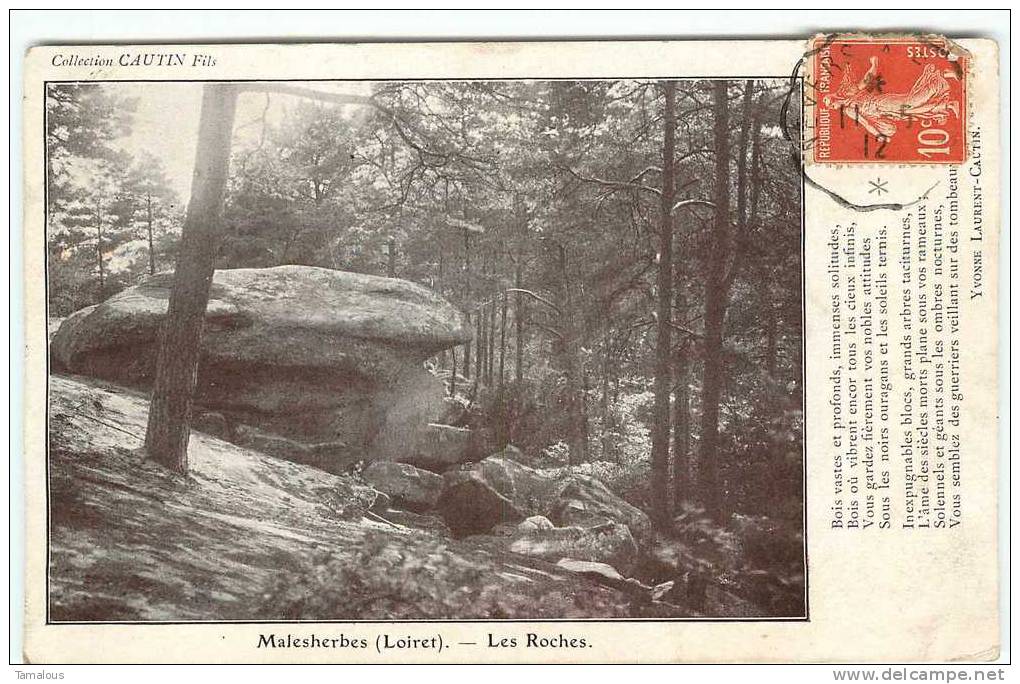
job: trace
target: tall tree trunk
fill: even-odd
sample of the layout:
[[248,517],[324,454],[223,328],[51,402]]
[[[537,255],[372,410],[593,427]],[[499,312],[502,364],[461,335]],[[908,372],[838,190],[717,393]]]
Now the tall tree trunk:
[[483,377],[485,341],[484,336],[485,327],[484,324],[485,314],[484,303],[476,313],[476,345],[477,345],[475,357],[475,380],[476,384],[481,383]]
[[771,302],[765,302],[763,306],[766,318],[766,371],[770,381],[776,380],[777,370],[778,342],[777,319],[775,309]]
[[187,209],[167,312],[160,337],[145,443],[145,448],[150,458],[176,472],[185,474],[188,469],[187,450],[204,321],[214,269],[214,259],[221,232],[223,203],[228,170],[237,92],[233,85],[209,83],[204,86],[191,198]]
[[397,268],[397,243],[395,238],[389,236],[387,243],[387,277],[392,278],[396,278]]
[[449,396],[455,396],[456,388],[457,366],[457,348],[455,347],[450,350],[451,358],[451,371],[449,385]]
[[153,230],[153,221],[152,208],[151,193],[147,193],[146,197],[147,219],[147,230],[149,261],[149,271],[150,275],[156,274],[155,254]]
[[438,249],[438,262],[437,285],[437,289],[441,295],[444,291],[444,279],[445,275],[444,271],[445,261],[445,250],[441,240]]
[[[441,240],[438,244],[437,272],[434,285],[434,290],[442,296],[445,294],[444,271],[444,247]],[[447,363],[447,349],[440,352],[438,359],[439,368],[445,370]]]
[[[766,370],[770,380],[774,382],[777,372],[778,342],[778,314],[773,301],[772,280],[775,274],[763,258],[759,271],[761,284],[759,288],[760,308],[765,314],[766,340]],[[750,205],[747,231],[755,231],[758,227],[763,168],[762,167],[762,139],[760,122],[762,114],[760,103],[755,112],[755,120],[753,126],[752,154],[750,178]]]
[[677,353],[674,382],[673,455],[673,509],[676,514],[682,512],[684,502],[689,499],[689,488],[691,480],[689,459],[691,439],[691,429],[688,345],[683,343]]
[[[684,339],[676,348],[674,360],[673,397],[673,504],[674,515],[682,512],[684,502],[690,499],[689,489],[691,478],[690,450],[691,434],[689,363],[690,339]],[[682,324],[688,317],[686,270],[685,266],[684,241],[680,239],[674,257],[674,297],[673,316]]]
[[663,85],[664,99],[662,184],[657,275],[656,280],[657,312],[656,359],[655,368],[651,466],[652,513],[655,523],[663,529],[669,524],[670,508],[668,497],[669,471],[670,404],[672,353],[671,316],[672,294],[673,206],[675,202],[675,83],[667,80]]
[[[761,124],[762,108],[753,104],[754,81],[748,80],[745,85],[743,101],[743,117],[738,145],[739,152],[737,156],[738,171],[737,226],[736,236],[732,247],[733,257],[723,289],[728,301],[732,285],[742,266],[748,250],[751,234],[756,229],[761,190],[760,167],[761,145]],[[748,174],[748,153],[747,148],[750,143],[751,170]],[[769,290],[766,284],[763,290]]]
[[[472,299],[472,278],[471,255],[471,238],[470,233],[465,227],[464,232],[464,258],[465,288],[465,300],[470,307]],[[472,351],[472,345],[477,341],[469,341],[464,346],[464,361],[463,365],[465,378],[470,380],[471,376],[472,359],[471,357]],[[466,204],[463,210],[464,219],[467,220],[468,214]],[[471,314],[467,313],[467,320],[468,326],[470,329],[471,321]]]
[[[464,344],[463,375],[467,381],[471,379],[471,366],[472,360],[471,356],[472,350],[472,345],[476,344],[476,340],[471,340]],[[467,326],[470,330],[472,322],[472,317],[471,313],[466,313],[467,322]]]
[[517,262],[515,272],[515,300],[514,313],[515,335],[515,382],[518,387],[518,393],[523,382],[524,323],[523,318],[525,313],[523,296],[521,292],[522,286],[522,250],[518,250]]
[[500,320],[500,340],[498,384],[501,392],[504,385],[505,379],[506,334],[506,328],[508,305],[508,293],[504,290],[502,297],[502,302]]
[[603,337],[602,380],[600,401],[601,419],[600,458],[607,461],[610,450],[610,391],[611,357],[610,337],[607,324]]
[[97,200],[96,207],[96,222],[97,238],[96,253],[98,269],[98,276],[99,286],[97,303],[104,301],[105,289],[105,271],[103,253],[103,231],[101,207],[101,203]]
[[496,320],[496,304],[494,296],[489,313],[489,328],[487,334],[487,361],[486,370],[488,383],[491,387],[494,383],[495,363]]
[[580,329],[576,323],[577,313],[572,303],[571,286],[566,249],[563,245],[558,245],[558,263],[560,275],[561,330],[563,335],[560,342],[562,365],[565,383],[564,391],[565,407],[568,418],[568,429],[569,465],[576,465],[586,461],[587,441],[584,420],[580,350]]
[[721,494],[719,485],[718,450],[719,441],[718,426],[723,373],[722,340],[725,306],[722,289],[729,246],[729,212],[730,192],[729,165],[730,157],[728,105],[728,83],[720,80],[713,84],[713,145],[715,157],[714,190],[715,217],[712,242],[707,263],[705,286],[702,398],[702,410],[700,436],[699,473],[702,477],[701,487],[706,511],[716,519],[721,519]]

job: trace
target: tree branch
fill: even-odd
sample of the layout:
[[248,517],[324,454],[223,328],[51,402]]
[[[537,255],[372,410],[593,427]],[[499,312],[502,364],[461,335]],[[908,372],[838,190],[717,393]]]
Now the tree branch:
[[673,205],[671,212],[674,213],[678,210],[690,206],[705,206],[711,208],[715,208],[715,203],[706,200],[694,199],[686,199],[680,201]]
[[[634,182],[620,181],[614,181],[585,176],[580,174],[570,167],[564,166],[562,168],[575,178],[583,182],[592,183],[611,188],[618,189],[628,189],[645,191],[656,195],[660,195],[661,191],[653,187]],[[639,179],[644,172],[635,177]]]
[[537,301],[545,304],[553,309],[558,313],[562,313],[560,307],[553,302],[539,295],[532,291],[520,288],[510,288],[506,289],[507,294],[513,292],[516,293],[521,293],[531,297]]
[[391,113],[371,97],[367,96],[338,93],[333,93],[277,82],[260,81],[240,84],[239,92],[254,92],[273,93],[294,96],[342,105],[356,104],[370,106]]

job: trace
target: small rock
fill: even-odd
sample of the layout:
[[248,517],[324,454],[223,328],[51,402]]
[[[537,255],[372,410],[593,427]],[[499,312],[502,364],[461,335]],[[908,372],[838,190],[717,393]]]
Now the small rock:
[[553,529],[555,526],[549,519],[541,515],[533,515],[518,524],[516,529],[519,531],[544,530]]
[[564,558],[556,563],[557,566],[566,570],[579,574],[593,574],[614,581],[623,582],[627,580],[614,567],[605,563]]
[[675,583],[674,581],[669,581],[656,585],[653,589],[651,595],[652,600],[657,601],[661,601],[668,594],[672,591]]
[[520,532],[511,544],[509,550],[514,553],[554,561],[567,557],[583,560],[607,563],[625,573],[631,573],[639,557],[638,549],[633,537],[626,526],[618,523],[609,523],[600,528],[565,527],[561,528],[531,529]]
[[207,411],[196,414],[192,421],[192,428],[199,431],[224,440],[230,441],[234,439],[234,432],[227,419],[222,413],[213,411]]
[[626,578],[612,566],[605,563],[584,561],[569,558],[565,558],[555,563],[559,567],[580,575],[588,577],[600,583],[626,592],[633,597],[638,598],[643,601],[649,601],[652,588],[633,578]]

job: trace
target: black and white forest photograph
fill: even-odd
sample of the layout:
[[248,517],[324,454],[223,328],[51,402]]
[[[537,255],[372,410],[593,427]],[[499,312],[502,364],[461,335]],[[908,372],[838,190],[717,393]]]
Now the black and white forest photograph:
[[760,78],[739,80],[131,81],[47,83],[45,101],[47,358],[47,620],[51,623],[134,623],[477,620],[804,620],[807,616],[805,540],[801,104],[799,81]]

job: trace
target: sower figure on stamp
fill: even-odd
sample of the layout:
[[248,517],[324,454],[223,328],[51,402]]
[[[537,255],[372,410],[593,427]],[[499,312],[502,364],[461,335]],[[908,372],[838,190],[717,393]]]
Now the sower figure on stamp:
[[939,72],[933,64],[926,64],[908,93],[884,93],[879,90],[878,58],[872,55],[869,68],[862,78],[857,80],[851,63],[845,63],[841,84],[834,94],[823,99],[826,107],[840,109],[880,141],[887,141],[895,134],[897,121],[920,120],[925,127],[933,121],[943,125],[950,113],[958,118],[960,114],[960,102],[950,99],[950,88],[947,78],[958,78],[952,71]]

